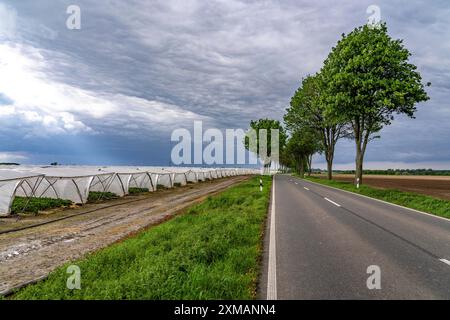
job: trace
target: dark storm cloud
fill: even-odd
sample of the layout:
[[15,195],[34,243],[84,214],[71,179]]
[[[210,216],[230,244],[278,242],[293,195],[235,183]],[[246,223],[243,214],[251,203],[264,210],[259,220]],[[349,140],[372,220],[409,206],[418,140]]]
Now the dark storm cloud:
[[[20,142],[3,151],[30,152],[30,161],[39,154],[38,139],[50,139],[57,134],[63,140],[89,137],[90,145],[98,145],[101,162],[108,158],[117,159],[121,149],[132,158],[151,160],[150,154],[140,149],[168,151],[171,130],[180,126],[191,128],[193,119],[203,119],[207,125],[222,128],[246,127],[252,118],[271,117],[280,119],[302,77],[319,70],[324,59],[341,35],[366,22],[368,5],[380,6],[382,19],[387,21],[392,36],[404,39],[425,80],[434,83],[429,90],[431,101],[420,105],[416,120],[400,118],[382,132],[382,139],[369,145],[367,161],[410,162],[435,161],[450,162],[450,153],[441,149],[448,149],[450,112],[448,106],[450,75],[450,7],[447,1],[424,2],[420,1],[323,1],[314,3],[306,1],[189,1],[77,1],[82,13],[82,29],[74,31],[65,28],[66,7],[74,1],[4,1],[0,14],[8,17],[3,24],[6,50],[11,56],[24,55],[25,61],[35,65],[24,70],[33,76],[30,86],[40,85],[37,81],[43,79],[61,92],[49,92],[49,99],[40,98],[38,106],[30,99],[9,97],[11,106],[2,118],[20,124],[20,128],[9,125],[0,130],[1,140],[6,139],[9,127]],[[354,157],[353,142],[343,141],[336,155],[338,163],[351,163]],[[116,151],[110,153],[102,149],[106,142]],[[91,161],[78,155],[77,161]],[[96,147],[89,147],[86,152],[95,152]]]

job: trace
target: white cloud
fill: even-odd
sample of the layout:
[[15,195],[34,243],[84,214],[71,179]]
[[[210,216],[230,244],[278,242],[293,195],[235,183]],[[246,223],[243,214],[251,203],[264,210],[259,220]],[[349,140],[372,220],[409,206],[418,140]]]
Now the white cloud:
[[26,160],[28,157],[25,155],[21,153],[15,152],[0,152],[0,162],[12,162]]
[[0,47],[0,93],[13,101],[12,105],[0,108],[0,116],[10,116],[15,114],[28,123],[40,123],[45,131],[40,133],[61,133],[96,132],[83,121],[92,122],[106,120],[101,123],[103,128],[107,127],[111,119],[114,127],[119,123],[136,122],[152,127],[157,124],[166,124],[173,123],[182,119],[192,119],[200,117],[191,112],[185,111],[175,105],[157,101],[153,101],[126,95],[95,92],[53,80],[50,73],[46,73],[51,67],[51,62],[45,60],[43,50],[24,44],[2,43]]
[[15,107],[11,105],[7,105],[3,106],[0,106],[0,117],[4,117],[14,115],[16,112]]

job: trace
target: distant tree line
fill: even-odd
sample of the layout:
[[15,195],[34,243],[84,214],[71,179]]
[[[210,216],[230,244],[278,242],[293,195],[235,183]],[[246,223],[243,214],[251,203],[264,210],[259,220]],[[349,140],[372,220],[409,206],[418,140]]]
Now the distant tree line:
[[[302,79],[301,84],[294,94],[284,116],[287,139],[280,147],[280,163],[298,172],[302,176],[312,171],[312,156],[317,153],[324,155],[327,163],[327,178],[332,179],[333,166],[336,144],[342,138],[354,140],[355,146],[355,182],[363,183],[363,164],[367,146],[370,141],[379,137],[380,130],[385,126],[390,125],[396,115],[402,114],[414,119],[417,103],[430,99],[424,88],[431,83],[424,85],[416,66],[409,62],[410,53],[404,46],[402,40],[395,40],[390,37],[385,22],[377,25],[364,25],[356,28],[347,35],[343,34],[336,46],[332,48],[321,69],[315,74],[309,75]],[[252,122],[252,127],[259,124],[261,120]],[[264,119],[264,125],[268,125],[268,119]],[[274,123],[279,126],[279,122]]]

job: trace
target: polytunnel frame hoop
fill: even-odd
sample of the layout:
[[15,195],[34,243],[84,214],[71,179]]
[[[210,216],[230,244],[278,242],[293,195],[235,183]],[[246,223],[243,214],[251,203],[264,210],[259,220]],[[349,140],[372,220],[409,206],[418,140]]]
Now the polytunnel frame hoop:
[[[10,199],[8,207],[8,215],[9,213],[10,215],[11,211],[12,204],[16,195],[16,193],[19,187],[21,187],[25,194],[26,195],[27,194],[25,190],[22,186],[25,181],[31,189],[31,193],[28,197],[27,195],[27,200],[24,206],[21,211],[22,214],[27,207],[32,198],[35,194],[37,188],[42,182],[45,177],[44,175],[35,175],[37,176],[33,176],[25,177],[21,178],[18,184],[15,186],[14,191]],[[31,179],[29,178],[37,178],[35,183],[33,188],[28,182],[27,179]],[[15,180],[13,179],[8,179],[11,180]],[[4,180],[2,181],[6,181],[8,180]]]

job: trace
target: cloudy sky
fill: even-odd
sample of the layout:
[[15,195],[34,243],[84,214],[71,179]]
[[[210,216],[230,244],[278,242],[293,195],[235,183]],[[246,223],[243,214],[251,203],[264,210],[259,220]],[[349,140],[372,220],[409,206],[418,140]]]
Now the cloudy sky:
[[[415,1],[335,1],[267,0],[249,1],[227,0],[214,1],[198,0],[157,1],[131,0],[69,0],[0,0],[0,162],[11,161],[42,164],[51,162],[89,164],[170,164],[171,132],[178,127],[193,128],[193,120],[202,120],[204,128],[247,128],[250,119],[265,117],[281,119],[293,93],[303,77],[320,69],[323,61],[340,36],[365,23],[370,15],[366,9],[371,5],[377,5],[392,37],[404,39],[425,81],[433,82],[429,92],[431,100],[419,106],[416,120],[397,118],[393,125],[383,130],[381,139],[369,145],[366,158],[369,167],[429,167],[450,169],[450,4],[449,0]],[[336,156],[337,168],[351,167],[354,157],[354,146],[352,141],[341,141]],[[81,30],[71,30],[66,27],[67,7],[74,4],[81,8]],[[315,167],[321,166],[322,159],[318,156]]]

